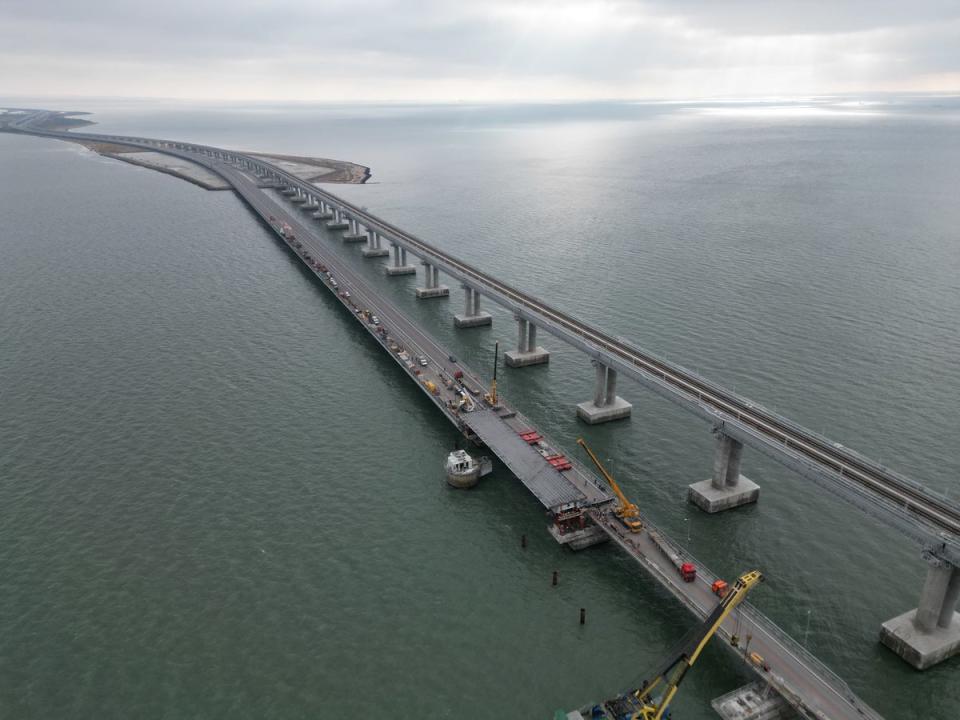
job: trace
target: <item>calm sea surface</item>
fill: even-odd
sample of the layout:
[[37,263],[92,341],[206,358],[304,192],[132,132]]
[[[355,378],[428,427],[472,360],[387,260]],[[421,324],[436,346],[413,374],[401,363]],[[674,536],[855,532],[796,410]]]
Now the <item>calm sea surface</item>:
[[[446,488],[440,466],[455,439],[452,429],[394,365],[229,192],[211,192],[53,140],[0,135],[0,718],[539,718],[612,694],[639,680],[693,619],[612,546],[571,554],[549,539],[538,503],[502,468],[469,493]],[[149,135],[248,149],[340,158],[372,166],[371,184],[332,190],[590,322],[691,368],[955,498],[960,498],[960,103],[911,100],[880,104],[260,107],[254,108],[45,101],[41,106],[95,111],[96,131]],[[960,707],[960,659],[919,674],[877,643],[880,622],[915,606],[924,573],[917,546],[749,449],[743,471],[763,487],[759,505],[716,517],[685,505],[686,485],[710,474],[712,441],[708,426],[626,380],[620,392],[635,405],[632,420],[592,429],[577,423],[573,405],[591,396],[593,373],[585,357],[545,336],[550,365],[502,372],[502,393],[569,449],[585,435],[639,505],[710,567],[729,576],[758,566],[770,578],[751,598],[888,718],[954,719]],[[489,373],[493,342],[514,343],[511,316],[492,305],[493,328],[454,332],[450,315],[462,298],[416,303],[413,278],[380,279],[379,263],[333,244],[472,366]],[[710,699],[750,680],[722,649],[713,646],[674,703],[676,718],[711,720]]]

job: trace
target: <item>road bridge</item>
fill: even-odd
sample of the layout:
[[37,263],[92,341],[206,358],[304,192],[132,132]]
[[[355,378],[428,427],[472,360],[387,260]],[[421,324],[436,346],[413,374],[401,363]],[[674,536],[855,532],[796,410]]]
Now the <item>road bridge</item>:
[[[384,240],[392,246],[395,255],[386,273],[417,272],[407,261],[408,252],[420,258],[428,274],[426,290],[438,285],[439,271],[457,279],[465,289],[465,312],[456,319],[461,328],[490,322],[489,315],[480,310],[481,295],[512,311],[520,329],[516,358],[541,350],[536,344],[536,327],[582,350],[596,366],[597,390],[592,401],[582,404],[580,416],[591,422],[629,413],[629,405],[616,394],[617,373],[631,377],[710,423],[717,438],[713,478],[691,487],[691,498],[708,511],[755,499],[756,492],[739,472],[743,445],[752,446],[919,542],[930,566],[918,609],[885,624],[882,640],[920,668],[960,649],[960,617],[954,611],[960,591],[960,508],[953,502],[875,462],[802,427],[675,364],[655,356],[625,339],[613,336],[499,280],[378,217],[259,158],[210,146],[146,138],[37,130],[21,120],[13,130],[55,138],[104,141],[157,150],[202,164],[220,173],[240,172],[230,181],[242,196],[236,182],[241,175],[254,183],[268,179],[319,220],[330,219],[326,227],[368,238],[364,256],[382,256]],[[45,119],[44,111],[36,111],[38,120]]]
[[[611,495],[598,476],[570,457],[570,469],[560,471],[546,460],[560,453],[559,446],[548,439],[529,420],[501,400],[494,404],[478,400],[472,411],[455,411],[446,397],[428,391],[423,379],[430,378],[442,387],[458,368],[464,373],[464,386],[474,389],[483,387],[480,376],[462,363],[451,361],[451,354],[328,249],[329,231],[320,230],[258,189],[256,181],[237,169],[216,160],[206,165],[229,181],[240,196],[312,270],[397,362],[401,356],[389,345],[392,337],[408,351],[426,358],[425,374],[415,374],[407,364],[399,363],[424,392],[459,429],[476,438],[499,457],[557,521],[548,528],[555,539],[578,550],[610,537],[699,619],[707,616],[717,601],[710,588],[717,576],[699,562],[696,582],[683,582],[670,560],[652,540],[653,534],[683,552],[645,517],[646,531],[631,534],[614,516]],[[880,715],[858,698],[846,684],[752,605],[743,604],[721,630],[733,656],[774,689],[804,717],[820,720],[848,718],[880,720]],[[380,318],[381,325],[371,325],[359,306]],[[570,523],[579,511],[588,523]],[[526,438],[537,436],[535,449]],[[763,657],[762,664],[755,661],[753,653]]]

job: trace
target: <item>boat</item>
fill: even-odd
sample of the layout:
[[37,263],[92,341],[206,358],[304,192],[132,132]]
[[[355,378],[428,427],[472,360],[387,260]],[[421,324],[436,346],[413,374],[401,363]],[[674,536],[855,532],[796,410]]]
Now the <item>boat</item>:
[[453,487],[465,489],[476,485],[480,477],[489,473],[492,469],[492,462],[485,456],[476,462],[466,451],[457,449],[450,453],[447,458],[445,467],[447,482]]

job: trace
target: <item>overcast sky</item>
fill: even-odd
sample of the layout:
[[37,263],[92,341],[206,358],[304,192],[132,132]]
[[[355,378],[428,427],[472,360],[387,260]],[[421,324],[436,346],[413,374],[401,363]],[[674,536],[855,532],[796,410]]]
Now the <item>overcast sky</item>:
[[619,1],[371,0],[0,0],[0,96],[115,96],[242,100],[524,100],[616,98],[676,98],[786,96],[887,91],[960,92],[960,0],[625,0]]

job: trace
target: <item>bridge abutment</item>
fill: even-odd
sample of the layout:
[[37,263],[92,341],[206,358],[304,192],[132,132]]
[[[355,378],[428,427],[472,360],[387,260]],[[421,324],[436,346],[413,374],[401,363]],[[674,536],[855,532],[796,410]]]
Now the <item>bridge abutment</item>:
[[465,293],[465,308],[463,314],[457,314],[453,317],[456,328],[466,328],[484,326],[492,324],[492,316],[486,312],[480,310],[480,294],[474,289],[466,285],[463,285]]
[[577,404],[577,414],[580,419],[592,425],[628,418],[632,412],[632,405],[616,394],[617,371],[594,359],[593,363],[596,369],[596,375],[595,394],[593,400]]
[[530,365],[547,363],[550,356],[549,352],[536,344],[537,327],[534,323],[517,316],[518,328],[518,345],[516,350],[506,351],[505,356],[505,361],[508,367],[522,367]]
[[881,642],[917,669],[922,670],[932,666],[960,652],[960,613],[955,612],[960,594],[960,569],[947,562],[931,557],[930,564],[921,593],[918,607],[883,623],[880,635]]
[[713,474],[710,479],[691,484],[688,491],[688,500],[707,513],[714,513],[751,503],[756,502],[759,496],[759,486],[741,474],[740,469],[743,446],[741,442],[717,430],[717,442],[714,457]]

